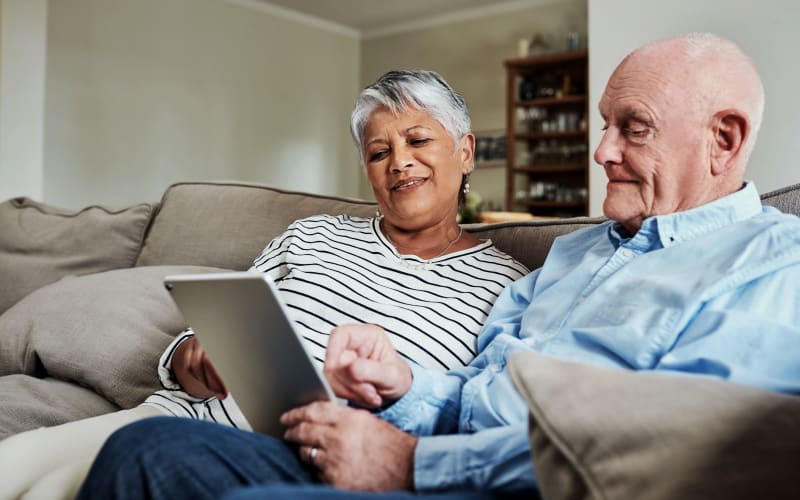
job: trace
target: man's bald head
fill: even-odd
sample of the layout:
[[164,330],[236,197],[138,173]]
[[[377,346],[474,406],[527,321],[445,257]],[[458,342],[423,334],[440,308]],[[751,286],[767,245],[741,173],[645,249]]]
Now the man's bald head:
[[744,148],[743,162],[746,162],[753,150],[762,121],[765,100],[763,84],[752,60],[737,44],[727,39],[708,33],[693,33],[650,43],[635,50],[622,61],[615,72],[625,65],[632,63],[657,66],[659,71],[667,70],[679,74],[686,99],[702,113],[726,109],[740,109],[749,119],[750,130]]

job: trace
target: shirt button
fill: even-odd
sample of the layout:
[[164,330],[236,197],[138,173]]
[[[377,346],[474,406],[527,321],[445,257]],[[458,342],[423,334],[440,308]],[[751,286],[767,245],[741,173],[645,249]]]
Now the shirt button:
[[493,364],[489,365],[489,367],[490,370],[495,373],[499,373],[501,370],[502,369],[500,365],[498,364]]
[[632,253],[632,251],[628,249],[624,249],[622,252],[622,255],[627,258],[627,257],[631,257]]

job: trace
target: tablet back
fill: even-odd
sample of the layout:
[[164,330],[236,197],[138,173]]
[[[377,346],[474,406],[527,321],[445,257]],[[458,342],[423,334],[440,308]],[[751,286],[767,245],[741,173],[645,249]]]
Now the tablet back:
[[318,400],[335,400],[332,391],[306,351],[286,312],[286,308],[272,280],[266,274],[251,272],[167,276],[164,280],[165,285],[229,390],[232,394],[254,431],[280,437],[284,430],[279,421],[279,416],[289,409]]

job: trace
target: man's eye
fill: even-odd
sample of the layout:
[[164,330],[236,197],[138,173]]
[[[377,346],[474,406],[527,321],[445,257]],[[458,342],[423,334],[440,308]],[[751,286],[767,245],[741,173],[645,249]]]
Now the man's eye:
[[646,137],[649,133],[649,129],[645,128],[624,128],[623,131],[626,135],[636,138],[642,138]]
[[427,144],[431,140],[427,138],[422,138],[420,139],[413,139],[409,141],[411,145],[417,146],[421,146]]

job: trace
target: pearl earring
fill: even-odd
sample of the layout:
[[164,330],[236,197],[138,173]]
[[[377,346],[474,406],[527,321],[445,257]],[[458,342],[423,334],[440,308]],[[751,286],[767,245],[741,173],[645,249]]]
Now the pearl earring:
[[380,207],[377,207],[375,211],[375,216],[376,218],[380,218],[382,215],[382,211],[381,213]]
[[470,186],[468,182],[467,181],[464,185],[463,190],[464,195],[466,195],[468,194],[470,190]]

